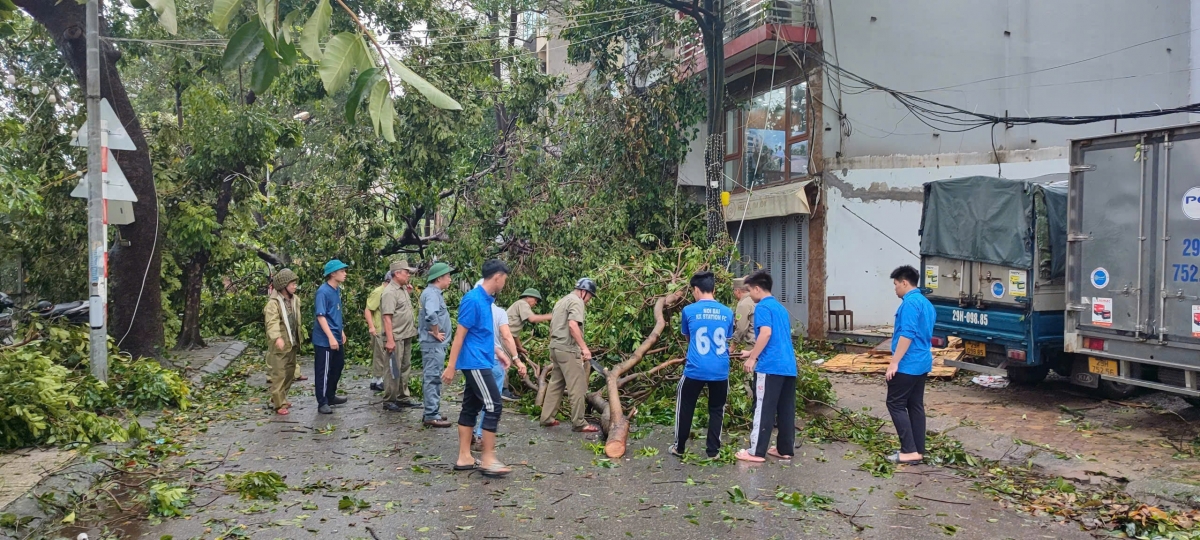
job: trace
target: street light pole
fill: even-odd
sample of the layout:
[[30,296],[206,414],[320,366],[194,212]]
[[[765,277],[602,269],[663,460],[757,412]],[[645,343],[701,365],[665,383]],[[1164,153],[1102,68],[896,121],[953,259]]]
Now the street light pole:
[[106,156],[102,155],[102,143],[99,32],[99,0],[87,0],[86,9],[86,98],[88,145],[87,171],[88,189],[88,243],[90,331],[90,364],[92,373],[98,380],[108,382],[106,311],[107,283],[107,238],[104,214],[102,163]]

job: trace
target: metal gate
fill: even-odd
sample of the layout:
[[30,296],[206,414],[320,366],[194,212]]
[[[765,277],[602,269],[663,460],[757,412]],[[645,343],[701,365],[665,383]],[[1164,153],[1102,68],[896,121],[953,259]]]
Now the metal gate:
[[741,276],[759,269],[766,270],[772,277],[774,282],[773,293],[779,301],[791,313],[795,331],[802,332],[808,322],[807,282],[806,274],[808,225],[808,215],[799,214],[790,216],[744,221],[741,225],[740,237],[738,232],[739,222],[730,223],[730,234],[738,238],[738,249],[741,257],[732,267]]

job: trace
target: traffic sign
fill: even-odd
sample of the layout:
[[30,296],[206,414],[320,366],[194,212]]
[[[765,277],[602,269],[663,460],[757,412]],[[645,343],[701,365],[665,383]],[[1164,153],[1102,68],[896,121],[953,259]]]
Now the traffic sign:
[[[108,169],[104,174],[104,199],[112,201],[127,201],[134,202],[138,200],[127,180],[117,163],[115,157],[110,150],[107,157],[108,163]],[[87,177],[83,176],[76,188],[71,193],[71,197],[88,198],[88,184]]]
[[[118,150],[136,150],[136,146],[133,142],[107,99],[102,99],[100,103],[102,128],[107,134],[108,148]],[[73,146],[85,147],[88,145],[87,128],[86,123],[77,133],[76,137],[72,142]]]

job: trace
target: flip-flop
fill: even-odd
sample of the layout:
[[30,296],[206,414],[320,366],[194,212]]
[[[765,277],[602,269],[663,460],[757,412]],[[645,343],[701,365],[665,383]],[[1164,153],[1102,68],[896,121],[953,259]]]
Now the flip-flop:
[[767,452],[767,454],[775,458],[782,460],[791,460],[795,456],[789,455],[781,455],[776,448],[770,448]]
[[573,428],[573,431],[577,432],[586,433],[596,433],[601,430],[596,426],[591,424],[586,425],[586,426],[578,428]]
[[890,462],[898,464],[904,464],[908,465],[919,464],[923,462],[923,458],[915,460],[904,460],[899,458],[899,452],[894,454],[890,455],[885,458]]
[[286,406],[276,410],[276,414],[281,416],[288,415],[290,411],[289,410]]
[[762,463],[766,461],[765,458],[759,457],[752,454],[746,449],[742,449],[737,452],[735,456],[738,460],[751,463]]
[[295,379],[297,381],[306,381],[310,379],[306,376],[301,376]]
[[459,465],[456,463],[453,467],[453,471],[469,471],[474,470],[478,468],[480,464],[479,460],[475,460],[472,464],[468,465]]
[[481,467],[479,470],[483,476],[491,478],[504,478],[513,470],[498,461],[487,467]]

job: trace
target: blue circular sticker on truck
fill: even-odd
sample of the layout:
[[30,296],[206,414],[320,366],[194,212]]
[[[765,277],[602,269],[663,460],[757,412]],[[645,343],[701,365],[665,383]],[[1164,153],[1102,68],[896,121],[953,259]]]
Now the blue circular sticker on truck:
[[1110,281],[1108,271],[1102,267],[1098,267],[1092,272],[1090,278],[1091,284],[1098,289],[1104,289]]
[[1005,290],[1004,288],[1004,284],[1000,282],[994,282],[991,287],[991,294],[996,298],[1003,298]]

